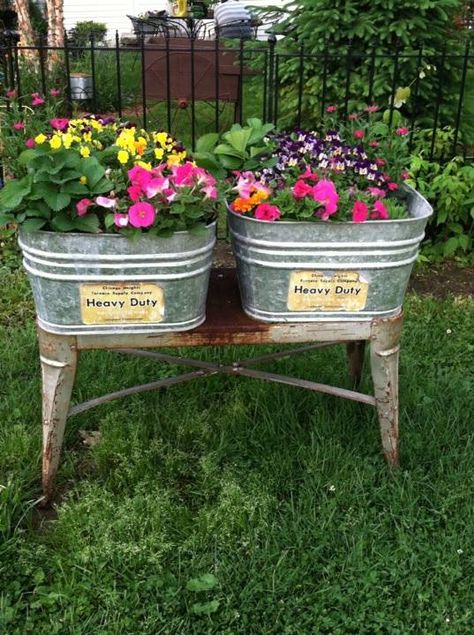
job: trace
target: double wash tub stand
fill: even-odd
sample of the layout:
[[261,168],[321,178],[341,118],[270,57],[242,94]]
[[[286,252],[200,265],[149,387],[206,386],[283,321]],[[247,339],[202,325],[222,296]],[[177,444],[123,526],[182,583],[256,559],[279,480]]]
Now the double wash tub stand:
[[[251,319],[242,311],[234,269],[213,270],[211,278],[206,322],[194,330],[156,334],[99,334],[57,335],[38,328],[39,346],[42,371],[43,449],[42,479],[45,504],[51,500],[58,466],[67,418],[117,398],[170,386],[183,382],[219,373],[249,377],[290,385],[332,395],[375,406],[378,416],[384,455],[389,467],[397,467],[399,458],[398,437],[398,368],[400,335],[403,316],[401,311],[395,317],[366,320],[348,320],[295,323],[264,323]],[[80,351],[103,349],[190,367],[190,372],[121,390],[71,407],[70,403]],[[334,344],[345,344],[347,348],[350,376],[355,390],[347,389],[254,369],[253,364],[303,353]],[[303,344],[298,347],[239,361],[228,365],[175,356],[158,351],[142,350],[181,347],[245,345],[272,345],[277,344]],[[370,342],[370,360],[374,389],[374,396],[355,391],[361,378],[366,340]]]

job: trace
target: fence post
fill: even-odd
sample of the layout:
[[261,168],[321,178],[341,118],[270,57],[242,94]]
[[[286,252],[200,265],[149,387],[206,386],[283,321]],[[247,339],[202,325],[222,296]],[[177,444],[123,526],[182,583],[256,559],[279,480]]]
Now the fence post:
[[268,70],[267,75],[268,83],[267,100],[268,98],[267,107],[267,114],[266,118],[268,122],[273,123],[274,114],[273,113],[274,97],[273,93],[274,87],[274,74],[275,58],[276,36],[273,34],[271,34],[268,39],[269,54],[268,57]]
[[120,44],[119,33],[116,29],[115,36],[115,47],[116,69],[117,86],[118,108],[118,117],[121,118],[122,116],[122,99],[121,92],[122,94],[121,75],[121,69],[120,48]]

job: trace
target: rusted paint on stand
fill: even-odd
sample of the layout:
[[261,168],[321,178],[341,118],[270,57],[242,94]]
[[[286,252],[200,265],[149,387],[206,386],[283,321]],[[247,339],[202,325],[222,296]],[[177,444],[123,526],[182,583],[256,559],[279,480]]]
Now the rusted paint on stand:
[[[212,273],[207,313],[208,319],[204,324],[192,331],[175,333],[107,335],[103,334],[55,335],[38,328],[43,381],[43,479],[44,501],[50,501],[59,461],[67,417],[120,397],[168,386],[218,373],[245,376],[294,386],[377,406],[384,454],[389,466],[398,465],[398,359],[402,314],[390,318],[367,321],[326,321],[306,323],[262,323],[249,318],[241,308],[234,270],[218,270]],[[153,358],[159,361],[196,368],[191,372],[120,390],[69,408],[79,350],[108,349],[121,353]],[[347,389],[250,368],[248,366],[278,358],[311,352],[315,349],[334,344],[345,344],[348,349],[351,379],[359,381],[362,370],[364,343],[370,339],[372,373],[374,384],[374,396]],[[251,344],[299,343],[308,343],[295,349],[274,352],[236,362],[230,365],[177,356],[162,352],[136,349]]]

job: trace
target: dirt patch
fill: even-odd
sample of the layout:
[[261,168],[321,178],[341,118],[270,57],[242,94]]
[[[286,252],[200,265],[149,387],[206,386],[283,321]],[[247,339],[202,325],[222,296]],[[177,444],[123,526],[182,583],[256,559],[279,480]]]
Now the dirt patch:
[[442,299],[451,296],[474,296],[474,267],[460,267],[452,262],[447,262],[439,265],[434,265],[413,275],[410,281],[409,290],[412,290],[421,295],[430,295],[434,297]]
[[[461,267],[453,262],[447,262],[438,265],[434,265],[412,275],[409,285],[409,290],[414,291],[421,295],[430,295],[434,297],[442,299],[452,296],[474,296],[474,267]],[[235,267],[235,260],[229,243],[223,240],[218,240],[214,255],[214,267],[231,268]]]

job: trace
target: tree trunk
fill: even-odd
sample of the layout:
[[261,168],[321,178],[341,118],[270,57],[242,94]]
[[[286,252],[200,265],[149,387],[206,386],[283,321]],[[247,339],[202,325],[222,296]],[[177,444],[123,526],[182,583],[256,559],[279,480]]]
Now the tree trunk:
[[48,27],[48,46],[64,47],[64,13],[63,0],[46,0]]
[[33,46],[35,42],[34,34],[30,18],[28,0],[15,0],[14,5],[15,10],[18,16],[18,27],[21,35],[19,43],[20,46]]

